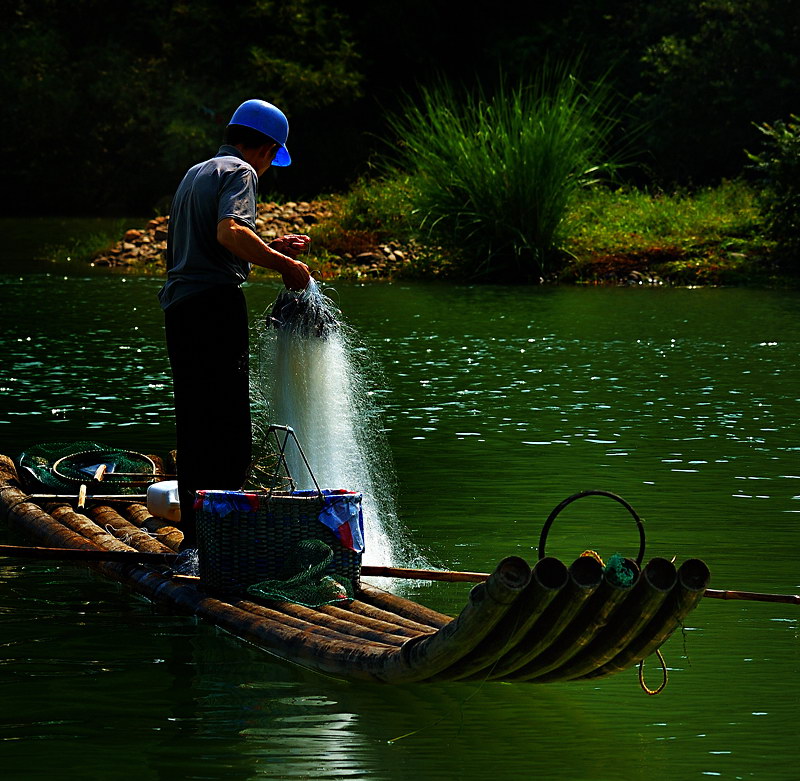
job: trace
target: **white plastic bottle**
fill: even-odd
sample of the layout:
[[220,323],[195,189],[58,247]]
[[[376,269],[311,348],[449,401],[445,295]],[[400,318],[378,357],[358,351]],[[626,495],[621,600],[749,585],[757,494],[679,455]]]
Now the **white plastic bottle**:
[[147,491],[147,509],[152,515],[174,522],[180,521],[180,506],[178,494],[178,483],[175,479],[170,481],[162,481],[149,485]]

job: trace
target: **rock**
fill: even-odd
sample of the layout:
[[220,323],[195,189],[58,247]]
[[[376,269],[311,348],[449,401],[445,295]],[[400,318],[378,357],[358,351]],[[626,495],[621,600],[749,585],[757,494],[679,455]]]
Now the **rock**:
[[[378,278],[391,276],[401,263],[407,263],[414,255],[414,246],[392,241],[376,242],[367,238],[356,242],[349,248],[332,244],[328,247],[323,239],[318,246],[324,247],[322,259],[317,257],[324,278],[346,277],[351,278],[373,277]],[[168,236],[169,217],[164,215],[149,220],[143,229],[129,229],[114,247],[97,256],[92,262],[97,266],[125,267],[130,266],[159,266],[163,268]],[[257,204],[256,231],[267,242],[287,233],[308,233],[315,237],[309,228],[334,216],[334,211],[325,201],[291,201],[284,204],[271,202]],[[345,231],[345,241],[350,241],[350,235]],[[356,248],[363,251],[355,253]]]
[[375,252],[368,251],[360,253],[355,256],[355,260],[363,264],[374,262],[382,260],[382,256]]

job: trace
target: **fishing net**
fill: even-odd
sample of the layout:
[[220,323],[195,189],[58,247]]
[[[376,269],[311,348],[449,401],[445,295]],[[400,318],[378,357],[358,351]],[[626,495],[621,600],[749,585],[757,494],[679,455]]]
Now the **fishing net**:
[[312,279],[305,290],[298,292],[285,289],[279,294],[274,303],[268,321],[268,325],[304,337],[314,336],[325,340],[341,326],[337,316],[338,311],[329,298],[321,293]]
[[604,569],[605,576],[609,581],[622,588],[626,588],[631,586],[636,578],[636,574],[627,564],[624,556],[618,553],[614,553],[609,559]]
[[286,580],[270,579],[250,586],[246,589],[250,595],[260,599],[290,602],[309,607],[314,607],[346,601],[353,598],[353,587],[347,578],[337,579],[324,573],[333,561],[333,552],[330,546],[318,539],[306,539],[297,543],[294,553],[293,569],[298,570],[296,574]]
[[603,567],[604,575],[608,581],[621,588],[627,588],[633,585],[636,578],[636,572],[631,569],[624,556],[618,553],[612,554],[606,564],[595,550],[585,550],[580,557],[590,557],[595,559]]
[[96,442],[81,441],[66,443],[49,443],[34,445],[19,455],[18,463],[22,471],[43,487],[58,492],[75,492],[81,484],[101,482],[110,486],[117,493],[138,493],[141,487],[155,481],[156,469],[155,464],[149,457],[135,452],[116,449]]

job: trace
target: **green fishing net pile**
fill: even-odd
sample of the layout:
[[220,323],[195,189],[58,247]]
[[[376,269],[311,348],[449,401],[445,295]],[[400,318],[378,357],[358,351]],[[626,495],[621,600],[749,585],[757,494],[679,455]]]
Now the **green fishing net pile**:
[[247,590],[250,595],[260,599],[291,602],[308,607],[314,607],[346,601],[353,598],[353,586],[346,577],[338,579],[324,573],[333,560],[333,552],[327,544],[317,538],[299,541],[294,552],[296,574],[287,580],[268,580],[250,586]]
[[26,475],[32,477],[42,486],[55,492],[75,492],[81,484],[91,483],[99,465],[107,466],[101,481],[116,493],[136,493],[142,490],[142,486],[154,475],[155,467],[151,459],[141,454],[112,448],[95,442],[79,441],[66,443],[49,443],[34,445],[20,455],[18,465]]
[[626,563],[625,559],[621,554],[615,553],[609,559],[604,568],[604,572],[607,579],[619,587],[626,588],[632,585],[635,578],[635,574]]

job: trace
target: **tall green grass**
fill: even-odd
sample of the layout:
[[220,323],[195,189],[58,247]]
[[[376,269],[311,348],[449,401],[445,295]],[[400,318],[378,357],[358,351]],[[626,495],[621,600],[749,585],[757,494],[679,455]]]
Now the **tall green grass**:
[[563,261],[568,228],[566,217],[577,191],[611,171],[616,166],[605,150],[614,125],[607,92],[602,84],[585,88],[565,67],[550,67],[528,83],[515,86],[502,85],[491,97],[482,92],[464,93],[443,82],[421,90],[420,98],[390,118],[390,126],[399,139],[397,169],[413,176],[414,215],[435,240],[460,248],[465,272],[474,277],[514,282],[550,276]]

